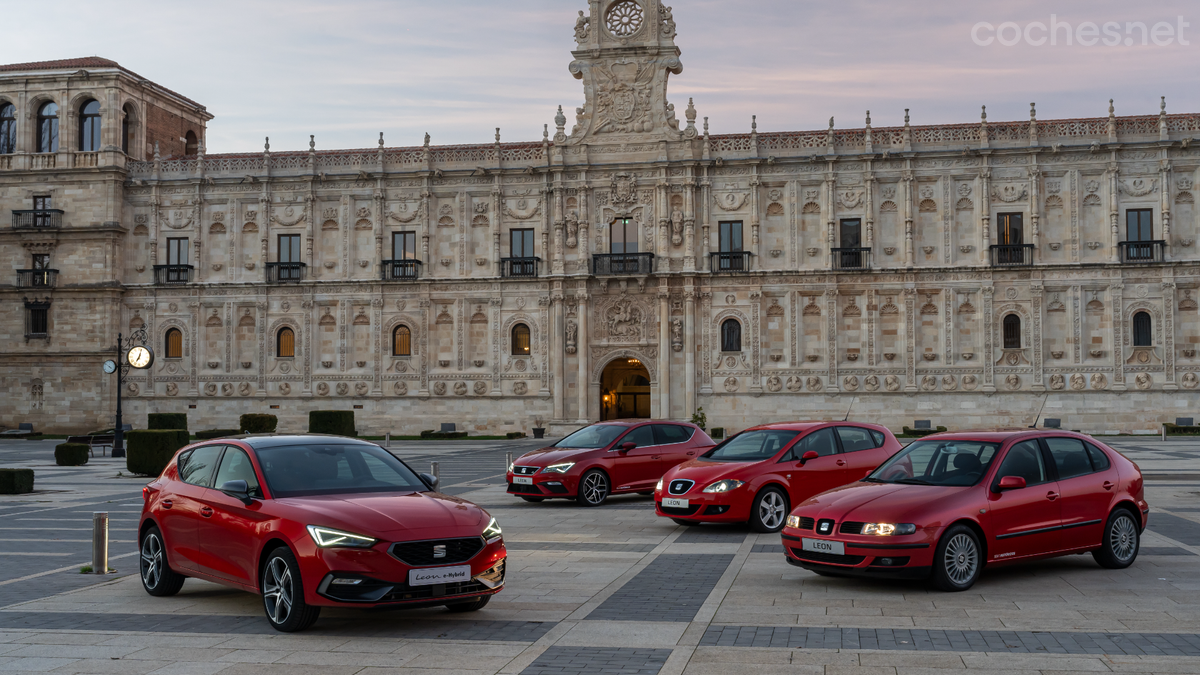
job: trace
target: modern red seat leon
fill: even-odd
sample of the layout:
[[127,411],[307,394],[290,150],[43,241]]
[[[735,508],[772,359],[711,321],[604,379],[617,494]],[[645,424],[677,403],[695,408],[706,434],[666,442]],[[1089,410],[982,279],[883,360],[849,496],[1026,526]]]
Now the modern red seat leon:
[[798,505],[790,514],[782,536],[788,562],[822,574],[927,579],[946,592],[970,589],[986,566],[1089,551],[1103,568],[1126,568],[1136,559],[1149,508],[1144,498],[1142,476],[1137,465],[1091,437],[1071,432],[1031,431],[941,433],[914,442],[860,482],[820,494]]
[[646,420],[625,420],[596,423],[578,430],[550,446],[526,454],[514,461],[507,471],[508,492],[527,501],[538,502],[548,498],[576,499],[583,506],[600,506],[611,494],[632,493],[652,494],[655,484],[667,470],[679,463],[702,454],[715,444],[701,428],[689,423]]
[[772,532],[782,529],[791,504],[796,504],[811,496],[864,477],[901,448],[894,435],[883,426],[851,422],[794,422],[756,426],[735,435],[697,458],[678,465],[666,473],[655,489],[656,513],[685,525],[707,522],[748,522],[755,531]]
[[147,593],[158,597],[176,594],[189,576],[261,594],[267,618],[275,629],[287,632],[302,630],[315,622],[322,607],[445,606],[452,611],[480,610],[503,585],[506,555],[499,525],[484,509],[464,500],[436,492],[437,478],[416,472],[378,445],[343,437],[307,435],[227,438],[186,447],[177,453],[159,477],[143,488],[144,504],[139,530],[141,580]]

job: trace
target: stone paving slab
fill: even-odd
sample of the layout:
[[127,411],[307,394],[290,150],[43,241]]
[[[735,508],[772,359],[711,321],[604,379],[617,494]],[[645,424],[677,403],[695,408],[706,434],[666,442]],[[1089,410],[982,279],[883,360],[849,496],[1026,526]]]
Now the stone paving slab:
[[671,654],[671,649],[633,649],[555,646],[550,648],[540,656],[529,666],[521,671],[521,675],[567,675],[573,673],[602,673],[606,675],[657,675]]
[[732,561],[734,555],[684,555],[670,554],[659,556],[586,617],[590,620],[627,620],[687,622],[692,620]]

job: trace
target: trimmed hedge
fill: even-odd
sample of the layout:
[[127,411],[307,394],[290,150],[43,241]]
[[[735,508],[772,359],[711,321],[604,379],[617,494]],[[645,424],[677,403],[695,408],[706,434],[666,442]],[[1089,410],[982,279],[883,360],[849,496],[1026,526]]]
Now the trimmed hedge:
[[194,434],[197,440],[204,440],[239,435],[242,433],[240,429],[213,429],[209,430],[198,431]]
[[63,443],[56,446],[54,454],[57,466],[78,466],[86,464],[89,459],[90,449],[87,444],[79,443]]
[[525,438],[526,434],[523,432],[508,432],[505,436],[509,439],[514,439]]
[[244,414],[239,417],[240,430],[246,433],[273,433],[276,431],[278,422],[277,416],[270,414]]
[[941,426],[936,427],[936,429],[914,429],[904,426],[902,435],[920,437],[926,436],[947,431],[947,427]]
[[723,439],[725,436],[725,428],[721,427],[714,427],[711,431],[707,432],[710,437],[715,440],[719,439]]
[[134,430],[125,433],[125,440],[127,447],[127,468],[132,473],[158,477],[176,452],[191,441],[187,430]]
[[149,413],[148,419],[147,429],[152,430],[175,429],[188,429],[188,421],[186,413]]
[[0,494],[23,494],[33,492],[34,476],[34,471],[31,469],[0,468]]
[[325,434],[356,437],[354,411],[309,411],[309,433]]
[[424,430],[420,432],[420,437],[424,439],[451,439],[468,438],[468,432],[464,431],[448,432],[429,430]]
[[1164,426],[1166,435],[1196,435],[1200,434],[1200,426],[1182,426],[1171,423],[1164,423],[1163,426]]

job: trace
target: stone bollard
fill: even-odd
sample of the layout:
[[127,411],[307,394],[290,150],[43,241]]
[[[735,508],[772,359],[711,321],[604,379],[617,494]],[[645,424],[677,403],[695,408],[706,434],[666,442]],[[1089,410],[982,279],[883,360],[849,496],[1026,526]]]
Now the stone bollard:
[[513,452],[507,452],[505,459],[505,472],[512,470],[513,462]]
[[440,481],[440,462],[435,461],[431,463],[431,474]]
[[93,512],[92,564],[93,574],[106,574],[108,570],[109,520],[107,512]]
[[384,446],[385,447],[390,447],[390,433],[385,433]]

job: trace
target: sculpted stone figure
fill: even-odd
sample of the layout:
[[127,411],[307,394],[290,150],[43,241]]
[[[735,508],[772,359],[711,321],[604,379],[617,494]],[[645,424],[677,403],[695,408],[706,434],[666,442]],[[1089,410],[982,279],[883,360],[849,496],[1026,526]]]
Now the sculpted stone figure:
[[574,33],[575,38],[578,44],[586,41],[589,31],[590,18],[585,15],[584,11],[580,10],[575,24]]
[[880,382],[878,376],[872,375],[868,375],[864,380],[864,386],[867,391],[877,391],[880,386]]
[[885,387],[887,391],[892,392],[898,391],[900,388],[900,382],[898,377],[894,375],[887,375],[885,378]]
[[574,321],[568,321],[566,325],[566,340],[565,351],[569,354],[574,354],[577,352],[578,326]]
[[681,209],[676,209],[671,213],[672,244],[677,246],[682,244],[683,226],[683,215]]
[[802,389],[803,383],[801,378],[793,375],[789,377],[786,383],[787,389],[792,392],[798,392]]
[[1070,380],[1070,385],[1073,390],[1083,390],[1087,384],[1085,378],[1082,374],[1076,373],[1071,375]]
[[1053,374],[1050,378],[1050,388],[1053,390],[1062,390],[1065,386],[1065,377],[1061,374]]
[[671,321],[672,350],[678,352],[683,349],[683,337],[682,333],[683,327],[681,319],[676,318]]
[[1193,372],[1188,372],[1183,374],[1182,379],[1182,387],[1189,389],[1195,389],[1200,383],[1200,378]]
[[1138,373],[1135,378],[1135,382],[1138,389],[1146,390],[1150,388],[1152,384],[1152,378],[1148,373],[1142,372],[1144,373]]

